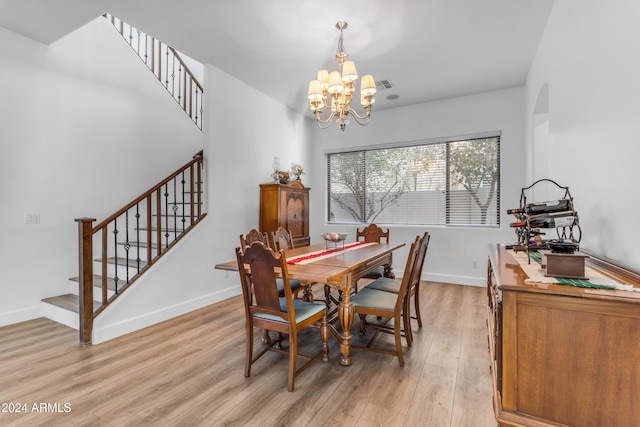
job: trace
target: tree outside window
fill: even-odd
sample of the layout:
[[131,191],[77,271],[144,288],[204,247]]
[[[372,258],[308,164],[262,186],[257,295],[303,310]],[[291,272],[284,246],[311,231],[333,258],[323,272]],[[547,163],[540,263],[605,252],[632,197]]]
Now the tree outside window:
[[329,222],[362,223],[467,225],[499,225],[499,136],[495,137],[420,144],[407,146],[336,153],[328,154],[328,218]]

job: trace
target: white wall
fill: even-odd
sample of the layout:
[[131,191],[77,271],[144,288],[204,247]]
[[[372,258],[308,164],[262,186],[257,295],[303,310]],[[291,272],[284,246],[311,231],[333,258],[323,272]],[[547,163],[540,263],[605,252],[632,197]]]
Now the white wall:
[[[583,235],[581,247],[636,269],[640,269],[640,230],[635,224],[640,208],[640,192],[637,185],[640,125],[640,57],[638,53],[640,2],[629,0],[614,0],[606,2],[594,0],[562,0],[555,3],[526,84],[526,138],[532,152],[529,161],[537,159],[540,168],[546,168],[550,178],[570,188],[580,219]],[[535,142],[537,119],[534,114],[539,92],[548,84],[548,141],[539,146]]]
[[[353,147],[474,134],[492,131],[501,131],[502,180],[501,189],[501,228],[480,228],[429,226],[422,227],[402,226],[390,226],[392,240],[410,243],[416,235],[429,230],[431,237],[428,253],[422,277],[429,280],[482,286],[486,283],[486,269],[487,249],[490,242],[512,243],[516,236],[509,227],[510,218],[504,212],[506,208],[518,206],[521,188],[524,182],[524,123],[523,118],[524,96],[523,87],[505,90],[381,111],[373,111],[370,124],[364,127],[351,123],[344,132],[339,131],[335,125],[325,130],[318,129],[314,122],[308,120],[311,143],[312,161],[309,168],[311,178],[311,233],[312,243],[321,241],[320,233],[326,231],[344,231],[350,233],[350,238],[354,239],[356,226],[335,226],[326,224],[326,162],[325,151]],[[399,271],[403,269],[408,250],[405,246],[394,258],[394,268]]]
[[[68,292],[68,277],[77,276],[77,226],[73,219],[86,216],[101,220],[191,159],[204,145],[202,134],[121,38],[104,18],[100,18],[75,32],[48,46],[0,28],[0,115],[0,171],[2,208],[0,212],[0,272],[0,326],[40,316],[40,299]],[[40,225],[24,225],[24,212],[40,212]]]
[[205,70],[206,81],[215,93],[215,99],[209,98],[207,104],[209,112],[206,117],[207,150],[210,154],[207,167],[210,178],[209,193],[209,214],[218,225],[219,229],[215,236],[218,256],[213,260],[218,261],[233,259],[235,247],[239,244],[239,235],[259,226],[259,184],[271,182],[272,164],[274,156],[280,157],[282,167],[287,169],[292,161],[307,165],[307,146],[303,116],[286,107],[211,65],[206,65]]

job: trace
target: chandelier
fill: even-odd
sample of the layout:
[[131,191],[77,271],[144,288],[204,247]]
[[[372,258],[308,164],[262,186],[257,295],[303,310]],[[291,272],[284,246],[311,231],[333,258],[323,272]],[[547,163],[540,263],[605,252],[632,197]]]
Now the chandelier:
[[315,113],[318,126],[323,129],[327,128],[334,118],[342,132],[350,121],[349,116],[353,117],[358,124],[365,125],[369,123],[372,104],[375,102],[375,96],[376,88],[374,79],[372,75],[364,75],[361,80],[360,89],[360,102],[365,110],[365,114],[361,116],[351,108],[351,103],[355,90],[356,81],[358,77],[354,61],[345,61],[348,55],[344,48],[343,39],[343,30],[349,26],[346,22],[341,21],[336,24],[336,28],[340,30],[340,36],[337,49],[335,71],[320,70],[317,74],[317,79],[311,80],[309,84],[308,95],[311,110]]

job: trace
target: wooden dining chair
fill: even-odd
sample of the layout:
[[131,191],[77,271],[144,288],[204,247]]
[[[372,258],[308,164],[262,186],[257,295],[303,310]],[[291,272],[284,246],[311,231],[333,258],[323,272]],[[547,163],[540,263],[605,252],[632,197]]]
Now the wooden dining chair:
[[[429,233],[425,232],[421,239],[421,242],[417,256],[415,268],[409,274],[406,270],[403,275],[411,274],[410,283],[405,303],[404,315],[407,319],[416,319],[419,328],[422,328],[422,322],[420,310],[419,293],[422,272],[430,239]],[[373,289],[398,294],[400,291],[400,281],[393,279],[382,277],[366,285],[366,289]],[[413,339],[411,326],[409,320],[404,334],[408,335],[407,339],[409,346]],[[413,299],[414,305],[415,316],[411,316],[411,299]]]
[[[356,241],[361,241],[373,243],[381,243],[384,239],[385,243],[389,243],[390,232],[389,228],[385,231],[374,223],[372,223],[360,230],[359,227],[356,231]],[[375,279],[385,276],[385,268],[381,266],[374,270],[366,274],[363,278],[370,279]],[[357,283],[356,285],[356,293],[357,291]]]
[[[269,350],[289,355],[288,391],[293,391],[296,377],[318,359],[328,362],[328,327],[325,306],[298,300],[294,300],[289,281],[286,259],[283,250],[278,254],[259,241],[242,251],[240,247],[236,248],[236,254],[241,281],[246,319],[246,337],[245,378],[250,376],[252,364]],[[298,333],[309,326],[319,326],[322,348],[312,356],[298,354]],[[288,335],[289,346],[288,351],[279,346],[279,341],[267,344],[254,355],[254,327],[271,330]],[[276,281],[279,275],[284,283],[284,297],[280,297]],[[298,367],[297,358],[304,359],[304,364]],[[244,269],[247,265],[251,274]]]
[[[276,251],[294,249],[294,242],[290,231],[286,230],[282,227],[279,227],[276,231],[271,233],[271,247]],[[297,297],[297,289],[302,288],[303,292],[302,301],[313,302],[314,300],[312,289],[313,282],[291,280],[294,282],[295,296]],[[300,286],[296,286],[295,282],[299,282]]]
[[[397,356],[401,368],[405,366],[402,347],[403,330],[407,328],[403,314],[405,298],[409,289],[411,274],[404,274],[400,284],[400,289],[398,294],[372,289],[366,287],[351,298],[355,313],[360,316],[359,333],[364,336],[367,326],[376,330],[365,346],[352,345],[352,348],[367,350]],[[395,350],[391,351],[381,347],[372,347],[373,343],[380,333],[390,333],[394,334]],[[411,245],[407,259],[405,271],[409,272],[415,267],[420,239],[419,235]],[[370,323],[365,321],[367,315],[377,316],[384,319]]]
[[[267,233],[260,233],[257,229],[252,229],[245,235],[241,234],[240,237],[241,246],[240,247],[242,251],[251,246],[255,241],[263,243],[267,248],[271,247]],[[295,296],[297,297],[298,292],[303,286],[300,281],[292,278],[289,282]],[[282,279],[278,279],[277,282],[280,297],[284,297],[284,284]]]
[[388,228],[386,231],[373,223],[365,227],[361,230],[358,228],[356,231],[356,241],[374,242],[379,243],[384,239],[388,244],[390,232]]
[[282,227],[278,227],[278,229],[271,233],[271,239],[272,247],[277,250],[286,250],[294,248],[294,244],[291,232],[287,230]]
[[260,241],[268,247],[270,247],[269,239],[266,233],[261,233],[256,229],[252,229],[245,235],[241,234],[240,236],[241,250],[243,250],[247,247],[249,247],[256,241]]

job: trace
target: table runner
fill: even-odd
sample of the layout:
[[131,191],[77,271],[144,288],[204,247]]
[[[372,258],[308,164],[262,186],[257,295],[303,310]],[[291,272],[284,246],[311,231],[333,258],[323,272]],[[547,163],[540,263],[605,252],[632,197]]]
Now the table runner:
[[367,246],[376,244],[378,243],[364,242],[356,242],[354,243],[348,244],[338,248],[333,249],[321,250],[287,258],[287,264],[294,265],[304,265],[323,259],[339,255],[341,253],[346,252]]
[[521,251],[507,250],[508,253],[514,257],[529,278],[525,280],[525,283],[538,283],[557,284],[585,288],[620,290],[640,292],[640,288],[636,288],[631,285],[622,283],[600,273],[589,266],[585,266],[585,275],[590,279],[577,279],[554,277],[547,277],[541,268],[542,254],[536,251],[529,251],[529,257],[532,262],[528,263],[528,255],[526,251]]

